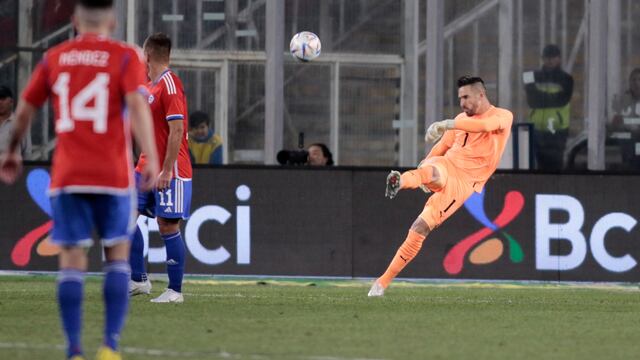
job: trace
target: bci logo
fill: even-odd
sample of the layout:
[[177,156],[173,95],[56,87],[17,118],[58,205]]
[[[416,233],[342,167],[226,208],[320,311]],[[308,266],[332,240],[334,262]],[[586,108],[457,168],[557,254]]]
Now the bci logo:
[[[187,221],[183,235],[186,246],[192,256],[200,262],[207,265],[216,265],[228,261],[231,257],[231,253],[222,245],[215,249],[210,249],[204,246],[199,236],[200,227],[209,220],[224,226],[233,215],[226,209],[217,205],[207,205],[194,210]],[[236,264],[250,264],[251,235],[250,228],[250,206],[238,204],[235,209],[236,223]],[[166,259],[165,247],[149,247],[149,233],[159,231],[158,225],[155,219],[139,216],[138,221],[144,240],[144,253],[150,263],[164,263]],[[235,196],[241,202],[249,201],[251,194],[250,187],[241,185],[236,188]]]
[[[536,195],[536,212],[535,216],[536,238],[536,270],[571,270],[580,266],[586,258],[588,244],[594,258],[601,267],[613,272],[624,272],[634,268],[638,263],[629,253],[622,256],[613,256],[607,249],[605,242],[606,235],[611,229],[619,228],[629,232],[634,228],[637,222],[632,216],[621,212],[613,212],[605,215],[596,221],[587,239],[582,229],[584,222],[584,208],[577,198],[567,195]],[[571,242],[571,252],[565,255],[551,255],[551,240],[565,240]],[[565,211],[568,215],[568,220],[564,223],[551,223],[550,215],[553,210]]]
[[[535,198],[535,262],[537,270],[567,271],[578,268],[584,263],[589,249],[597,263],[606,270],[619,273],[629,271],[637,265],[637,261],[629,254],[614,257],[606,247],[606,235],[613,229],[621,228],[629,234],[637,222],[631,215],[620,212],[612,212],[601,217],[594,225],[587,237],[585,235],[587,229],[583,229],[584,223],[584,208],[578,199],[568,195],[537,194]],[[443,263],[444,270],[451,275],[456,275],[462,271],[465,257],[471,264],[480,265],[487,264],[495,261],[503,255],[504,249],[503,241],[491,235],[500,233],[507,243],[511,262],[520,263],[526,257],[518,241],[511,235],[505,231],[509,223],[518,217],[525,204],[524,196],[519,191],[509,191],[505,196],[503,208],[494,220],[490,220],[484,210],[484,192],[474,193],[464,204],[468,212],[484,227],[456,243],[446,254]],[[552,241],[568,241],[571,245],[569,254],[552,254]],[[564,211],[568,216],[568,220],[563,223],[551,222],[552,211]]]
[[[186,222],[185,229],[183,234],[186,246],[193,257],[202,263],[209,265],[216,265],[228,261],[232,256],[224,246],[220,246],[215,249],[208,249],[199,238],[199,229],[205,223],[211,221],[224,226],[234,214],[219,205],[206,205],[195,210]],[[32,229],[16,242],[11,253],[11,258],[14,265],[24,267],[30,263],[33,246],[39,256],[56,256],[59,252],[59,247],[51,243],[49,233],[53,224],[51,219]],[[251,249],[251,216],[250,207],[246,202],[251,198],[251,189],[245,185],[241,185],[236,188],[235,197],[240,203],[235,207],[236,227],[236,264],[250,264]],[[43,169],[33,169],[27,176],[26,184],[28,192],[32,199],[45,214],[51,217],[51,206],[46,191],[49,186],[50,180],[48,172]],[[142,232],[145,244],[144,254],[149,256],[149,263],[164,263],[166,255],[164,247],[155,247],[149,248],[149,232],[159,231],[156,220],[140,216],[138,222]]]

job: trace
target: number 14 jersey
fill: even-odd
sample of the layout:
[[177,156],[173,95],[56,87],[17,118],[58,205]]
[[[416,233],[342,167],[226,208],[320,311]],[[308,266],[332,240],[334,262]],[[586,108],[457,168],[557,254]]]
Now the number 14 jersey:
[[60,192],[120,194],[127,192],[135,185],[132,170],[130,126],[128,119],[123,116],[126,94],[143,90],[146,79],[146,70],[139,51],[131,46],[99,35],[84,34],[50,49],[37,66],[22,96],[23,100],[38,108],[50,97],[54,111],[57,142],[53,158],[52,176],[50,190],[52,194]]

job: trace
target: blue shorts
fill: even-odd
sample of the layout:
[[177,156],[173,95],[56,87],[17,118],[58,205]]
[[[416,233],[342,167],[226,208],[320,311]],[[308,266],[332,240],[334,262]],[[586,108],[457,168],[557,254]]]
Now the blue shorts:
[[52,210],[53,228],[51,237],[53,243],[63,246],[84,246],[88,247],[92,245],[92,231],[95,229],[102,240],[103,246],[109,247],[123,241],[128,241],[135,228],[134,195],[132,190],[132,194],[120,195],[73,193],[59,193],[50,197]]
[[[148,217],[153,218],[157,216],[162,218],[179,219],[189,219],[192,189],[192,182],[173,178],[169,187],[161,191],[155,189],[151,191],[144,192],[138,191],[138,209],[139,213]],[[136,171],[136,183],[139,189],[139,183],[142,175]]]

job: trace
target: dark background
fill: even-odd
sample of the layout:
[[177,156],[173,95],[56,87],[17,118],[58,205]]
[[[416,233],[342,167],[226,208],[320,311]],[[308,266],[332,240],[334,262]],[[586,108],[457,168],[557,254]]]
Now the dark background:
[[[230,259],[220,265],[205,265],[188,255],[187,273],[206,274],[324,276],[375,277],[382,273],[404,239],[410,225],[421,211],[427,196],[419,190],[402,192],[393,200],[384,199],[384,183],[388,169],[367,169],[337,168],[330,170],[294,168],[195,168],[193,190],[192,211],[206,205],[219,205],[233,215],[225,225],[212,222],[205,222],[199,232],[200,241],[208,250],[223,246],[232,254]],[[519,242],[524,251],[524,261],[515,264],[508,258],[508,243],[500,232],[490,235],[503,241],[505,252],[496,262],[484,265],[474,265],[465,260],[463,271],[455,276],[446,273],[442,265],[446,252],[459,241],[484,227],[463,208],[427,238],[420,253],[400,276],[414,278],[539,280],[636,282],[640,279],[638,266],[626,272],[616,274],[603,268],[594,260],[589,248],[583,265],[571,271],[540,271],[535,269],[535,194],[561,194],[573,196],[581,202],[585,213],[585,220],[582,230],[588,242],[594,222],[610,212],[624,212],[640,220],[639,197],[633,189],[640,179],[636,176],[572,175],[553,175],[502,173],[494,176],[487,185],[484,206],[488,219],[493,220],[502,209],[506,192],[516,190],[523,194],[525,203],[522,213],[503,228]],[[11,187],[0,185],[0,270],[56,270],[56,257],[40,257],[33,249],[30,263],[23,268],[12,264],[10,253],[15,243],[32,229],[46,222],[48,218],[31,199],[27,192],[24,179],[33,166],[26,166],[24,177]],[[251,206],[251,264],[236,263],[236,208],[239,204]],[[610,255],[618,257],[628,253],[635,259],[640,259],[640,242],[637,224],[629,234],[619,228],[608,232],[605,243]],[[572,245],[567,240],[551,240],[553,254],[568,254]],[[236,199],[236,187],[245,184],[251,189],[251,196],[246,202]],[[93,246],[91,271],[100,270],[100,250]],[[567,221],[567,213],[554,212],[551,217],[554,222]],[[157,233],[151,233],[151,246],[162,246]],[[151,264],[149,270],[153,272],[164,272],[164,264]]]

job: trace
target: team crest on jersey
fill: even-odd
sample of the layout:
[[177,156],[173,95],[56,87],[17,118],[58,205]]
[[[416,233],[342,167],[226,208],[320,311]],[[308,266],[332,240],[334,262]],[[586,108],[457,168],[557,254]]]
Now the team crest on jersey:
[[148,103],[151,104],[153,103],[155,99],[153,95],[149,95],[148,99]]

